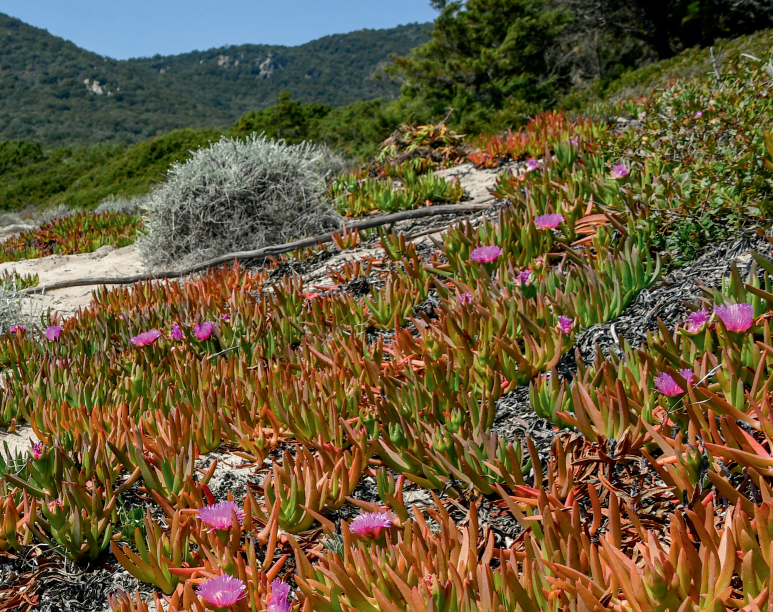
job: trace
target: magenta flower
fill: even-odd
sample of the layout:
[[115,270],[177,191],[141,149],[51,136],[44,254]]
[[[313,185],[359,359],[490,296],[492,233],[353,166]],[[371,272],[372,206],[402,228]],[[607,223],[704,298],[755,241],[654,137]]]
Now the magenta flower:
[[205,321],[205,322],[194,325],[194,334],[199,341],[204,341],[210,338],[215,328],[215,324],[210,321]]
[[704,309],[692,312],[688,315],[686,323],[687,323],[686,330],[691,333],[696,333],[707,323],[711,316],[709,312]]
[[22,332],[26,332],[26,326],[24,325],[12,325],[9,329],[10,334],[11,333],[15,333],[18,331]]
[[702,117],[703,115],[703,111],[697,111],[694,116],[695,119],[698,119]]
[[63,330],[63,327],[59,325],[53,325],[47,327],[44,333],[45,337],[50,341],[56,340],[60,337]]
[[739,304],[733,304],[726,306],[719,306],[715,307],[714,312],[722,321],[728,331],[737,332],[747,331],[754,324],[754,314],[752,305],[745,303]]
[[221,575],[205,581],[196,590],[197,595],[201,596],[212,606],[216,608],[227,608],[246,597],[246,585],[240,580],[227,575]]
[[687,384],[692,384],[694,379],[694,374],[693,370],[689,369],[690,368],[680,369],[680,374],[685,380]]
[[349,527],[351,532],[363,536],[373,537],[375,538],[380,537],[384,530],[390,529],[392,525],[391,519],[388,513],[384,512],[379,512],[369,513],[365,512],[352,521]]
[[675,380],[672,375],[665,372],[655,378],[655,383],[658,390],[664,395],[671,397],[684,393],[684,391]]
[[539,216],[534,220],[535,226],[540,229],[552,229],[558,227],[566,219],[560,214],[555,213],[551,214],[547,214]]
[[158,329],[152,329],[141,333],[131,338],[130,341],[134,346],[139,347],[144,347],[154,343],[156,341],[163,335]]
[[529,285],[531,281],[532,273],[528,268],[524,270],[520,271],[515,280],[516,286]]
[[226,322],[229,322],[231,319],[231,315],[227,313],[221,316],[221,319]]
[[224,501],[216,504],[203,507],[198,512],[198,518],[211,527],[209,532],[217,530],[223,531],[228,530],[233,526],[232,521],[232,512],[236,513],[237,521],[241,524],[244,517],[244,512],[239,508],[235,502],[229,501]]
[[526,167],[526,171],[529,172],[536,170],[539,168],[539,163],[537,159],[528,159]]
[[473,299],[473,297],[471,293],[467,292],[466,293],[460,294],[459,293],[458,299],[460,304],[464,305],[465,304],[471,304]]
[[31,453],[34,459],[38,460],[42,458],[45,447],[42,441],[39,441],[33,445],[31,449]]
[[173,323],[172,328],[170,334],[170,338],[173,340],[178,341],[183,339],[183,333],[178,323]]
[[289,612],[292,608],[289,596],[291,588],[290,585],[276,578],[271,584],[271,599],[268,604],[268,612]]
[[499,246],[493,245],[491,246],[483,246],[475,248],[472,252],[470,258],[477,263],[490,263],[492,262],[502,255],[503,251]]
[[613,167],[612,174],[612,178],[617,179],[621,179],[626,177],[629,173],[629,169],[623,164],[618,164]]
[[565,334],[570,334],[572,330],[574,320],[567,316],[559,316],[559,321],[558,326],[561,331]]

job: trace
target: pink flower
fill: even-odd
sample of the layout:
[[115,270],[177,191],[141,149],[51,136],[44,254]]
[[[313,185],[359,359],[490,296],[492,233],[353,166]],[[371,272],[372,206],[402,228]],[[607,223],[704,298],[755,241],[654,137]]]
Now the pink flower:
[[499,246],[493,245],[489,246],[483,246],[475,248],[472,252],[470,258],[474,261],[480,263],[490,263],[492,262],[502,255],[503,251]]
[[196,593],[207,601],[212,606],[216,608],[227,608],[246,597],[246,585],[240,580],[227,575],[221,575],[205,581],[197,588]]
[[689,314],[687,318],[687,323],[686,330],[691,333],[696,333],[707,323],[711,316],[709,312],[704,309],[698,311],[694,311]]
[[205,322],[194,325],[194,334],[199,341],[204,341],[210,338],[215,328],[215,324],[210,321],[205,321]]
[[31,449],[31,453],[34,459],[38,460],[42,458],[45,447],[42,441],[39,441],[33,445]]
[[58,339],[60,337],[63,330],[63,327],[59,325],[53,325],[47,327],[44,334],[49,341],[53,341]]
[[178,341],[183,339],[183,333],[178,323],[173,323],[172,328],[170,334],[170,338],[173,340]]
[[9,328],[9,332],[12,333],[22,332],[26,332],[26,326],[24,325],[13,325]]
[[224,501],[213,505],[202,507],[198,512],[198,518],[211,527],[210,532],[217,530],[227,531],[233,526],[232,521],[232,512],[236,513],[237,520],[241,524],[244,517],[244,512],[240,510],[235,502],[229,501]]
[[152,329],[141,333],[136,336],[131,338],[130,341],[134,346],[139,347],[144,347],[154,343],[156,341],[163,335],[158,329]]
[[467,292],[466,293],[460,294],[459,293],[458,299],[460,304],[464,305],[465,304],[471,304],[473,299],[473,297],[471,293]]
[[536,170],[539,168],[539,163],[537,159],[528,159],[526,167],[526,171],[529,172]]
[[686,368],[680,370],[680,374],[685,380],[687,384],[692,384],[692,383],[694,379],[694,374],[693,370]]
[[532,272],[528,269],[520,271],[515,280],[516,286],[529,285],[531,281]]
[[349,527],[351,532],[362,536],[375,537],[380,537],[384,530],[390,529],[392,525],[391,519],[388,513],[384,512],[362,513],[362,514],[352,521]]
[[52,514],[57,514],[64,510],[64,504],[61,499],[53,500],[47,504],[48,511]]
[[558,326],[561,331],[565,334],[570,334],[572,330],[573,324],[573,319],[567,316],[559,316],[559,321]]
[[695,119],[698,119],[702,117],[703,115],[703,111],[697,111],[694,116]]
[[221,320],[222,320],[225,322],[229,322],[231,319],[231,315],[227,313],[221,316]]
[[612,174],[612,178],[617,179],[621,179],[626,177],[629,173],[629,169],[623,164],[618,164],[613,167]]
[[655,383],[658,390],[664,395],[671,397],[684,393],[684,389],[682,389],[670,374],[664,372],[655,378]]
[[276,578],[271,584],[271,599],[268,604],[268,612],[289,612],[292,608],[289,597],[291,588],[290,585]]
[[726,306],[719,306],[715,307],[714,312],[722,321],[728,331],[737,332],[747,331],[754,324],[754,314],[752,305],[745,303],[739,304],[733,304]]
[[560,214],[555,213],[551,214],[547,214],[539,216],[534,220],[535,226],[540,229],[552,229],[558,227],[566,219]]

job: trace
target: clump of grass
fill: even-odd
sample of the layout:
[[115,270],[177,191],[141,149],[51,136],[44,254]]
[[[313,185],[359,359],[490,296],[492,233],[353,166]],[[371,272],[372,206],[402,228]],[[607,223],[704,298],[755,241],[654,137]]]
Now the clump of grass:
[[307,143],[288,145],[283,141],[254,135],[243,140],[223,138],[209,148],[197,150],[187,162],[174,164],[164,184],[151,193],[143,207],[146,222],[138,242],[143,261],[150,268],[183,266],[203,261],[233,251],[256,248],[339,227],[339,216],[327,205],[326,182],[343,169],[343,160],[325,147]]

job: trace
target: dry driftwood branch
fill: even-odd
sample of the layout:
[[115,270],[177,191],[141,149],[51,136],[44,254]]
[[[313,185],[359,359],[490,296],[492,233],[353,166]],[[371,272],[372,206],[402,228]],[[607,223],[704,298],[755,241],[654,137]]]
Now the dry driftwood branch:
[[[251,251],[232,252],[213,259],[181,270],[153,272],[124,277],[108,278],[91,278],[77,279],[28,288],[20,293],[33,294],[60,289],[82,286],[101,285],[115,285],[128,284],[149,280],[178,278],[237,260],[243,261],[261,259],[294,251],[299,248],[304,248],[333,241],[333,233],[310,237],[283,244],[270,246]],[[346,230],[363,230],[392,224],[402,221],[434,216],[473,212],[484,210],[492,205],[494,197],[479,202],[463,204],[433,206],[385,215],[375,216],[347,225]]]
[[710,58],[712,65],[714,75],[719,82],[722,79],[718,64],[718,53],[715,57],[714,48],[713,45],[710,49]]

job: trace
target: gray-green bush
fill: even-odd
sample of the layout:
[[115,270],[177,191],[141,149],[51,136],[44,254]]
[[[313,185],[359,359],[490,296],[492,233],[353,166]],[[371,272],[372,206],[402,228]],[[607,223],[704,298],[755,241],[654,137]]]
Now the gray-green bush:
[[327,231],[340,227],[340,218],[328,205],[327,184],[343,167],[344,161],[325,147],[308,143],[288,146],[283,140],[272,140],[254,134],[244,140],[224,138],[210,147],[196,151],[186,163],[175,163],[169,171],[165,183],[152,192],[143,204],[144,227],[137,241],[143,261],[148,268],[179,268],[235,251],[260,248],[267,245],[285,242],[296,237]]
[[110,212],[129,215],[133,215],[138,213],[146,198],[143,196],[127,197],[117,197],[111,195],[100,203],[94,211],[97,214],[108,213]]

